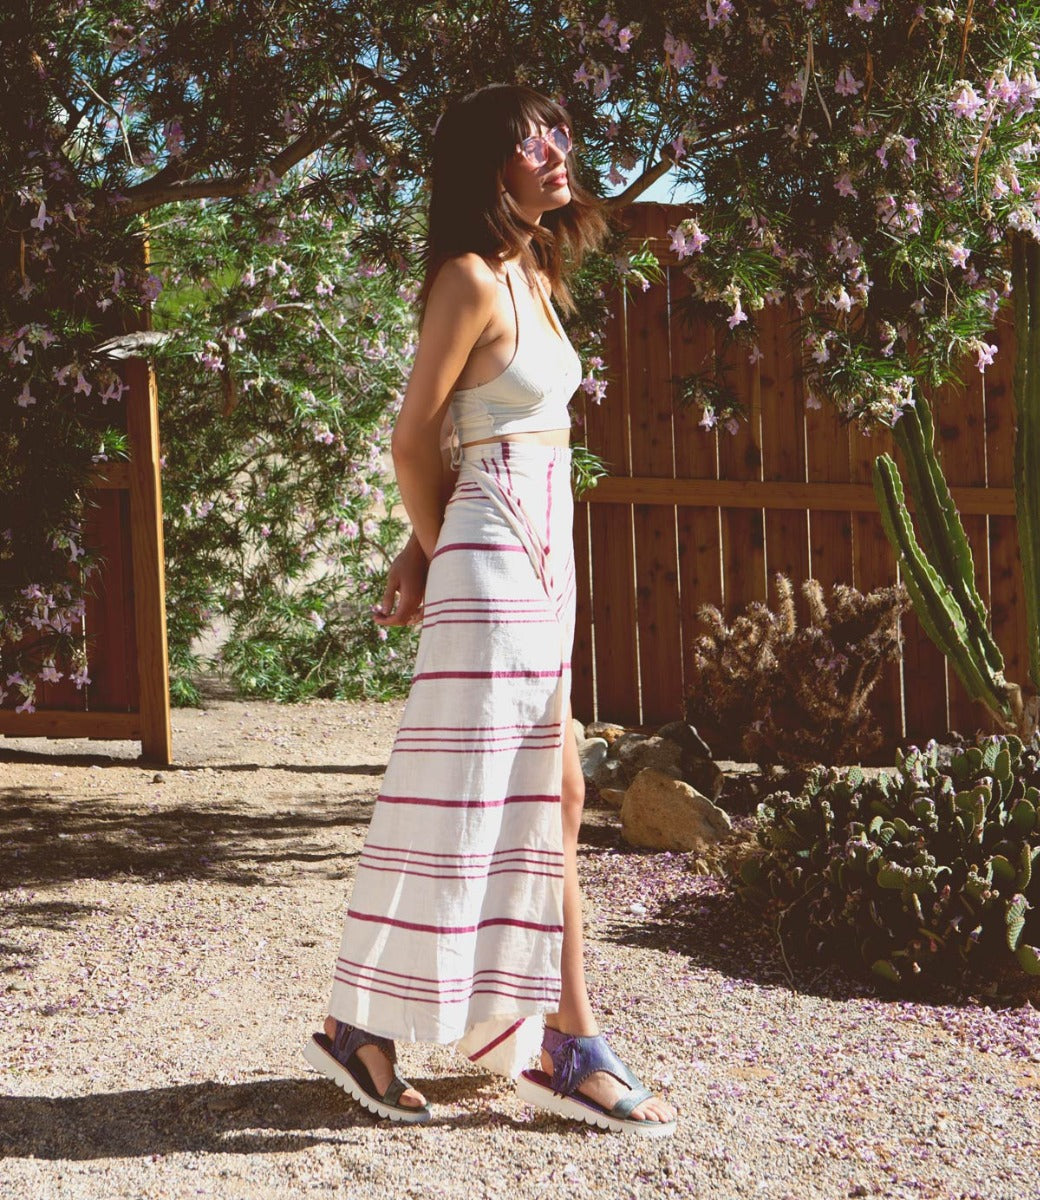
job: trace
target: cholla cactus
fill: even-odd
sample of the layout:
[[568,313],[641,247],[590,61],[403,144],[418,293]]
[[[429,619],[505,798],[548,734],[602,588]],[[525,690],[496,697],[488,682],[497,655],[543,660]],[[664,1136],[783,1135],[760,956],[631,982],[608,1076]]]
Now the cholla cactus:
[[899,614],[909,606],[903,586],[885,587],[865,594],[847,585],[834,585],[827,600],[818,580],[806,580],[802,586],[810,622],[799,628],[793,586],[783,574],[774,577],[778,600],[776,610],[754,601],[728,627],[715,606],[703,606],[698,614],[708,629],[692,647],[696,680],[687,697],[686,716],[703,734],[718,756],[794,764],[860,761],[879,746],[882,736],[867,702],[884,665],[899,654]]

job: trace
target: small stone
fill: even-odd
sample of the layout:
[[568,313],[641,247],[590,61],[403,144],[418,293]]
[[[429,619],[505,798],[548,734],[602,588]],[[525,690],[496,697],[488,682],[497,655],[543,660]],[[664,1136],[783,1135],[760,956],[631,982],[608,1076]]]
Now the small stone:
[[646,735],[635,731],[626,731],[615,739],[610,745],[610,756],[613,758],[619,758],[623,747],[647,740]]
[[622,835],[630,844],[643,847],[681,851],[702,851],[721,840],[733,829],[728,815],[685,782],[653,768],[645,768],[636,778],[626,792],[621,811]]
[[154,784],[160,784],[165,782],[165,777],[161,773],[157,773],[153,775],[151,782]]
[[599,788],[599,794],[604,803],[616,810],[620,811],[622,807],[626,792],[624,788]]
[[598,766],[592,776],[592,781],[600,790],[621,788],[623,790],[627,783],[622,772],[621,764],[617,760],[609,758]]
[[656,736],[676,742],[682,749],[685,756],[698,759],[712,759],[712,753],[708,745],[699,734],[695,727],[683,721],[673,721],[661,727],[657,732]]
[[605,740],[600,738],[591,738],[578,748],[578,752],[583,775],[587,777],[594,777],[596,769],[607,761],[608,746]]
[[585,737],[596,737],[603,738],[610,746],[626,732],[625,727],[614,723],[597,721],[589,724],[585,727]]

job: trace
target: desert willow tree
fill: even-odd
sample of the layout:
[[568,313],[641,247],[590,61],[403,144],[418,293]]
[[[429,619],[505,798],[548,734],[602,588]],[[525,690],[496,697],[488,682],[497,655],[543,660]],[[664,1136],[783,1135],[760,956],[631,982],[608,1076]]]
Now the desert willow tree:
[[[808,405],[831,401],[849,420],[891,426],[913,497],[918,529],[908,517],[899,472],[888,455],[876,459],[874,477],[882,518],[919,618],[968,688],[1004,727],[1029,735],[1037,729],[1040,678],[1040,194],[1036,61],[1040,46],[1040,4],[963,0],[955,5],[884,3],[879,0],[777,0],[773,4],[708,0],[671,25],[661,46],[674,97],[688,108],[687,126],[671,147],[677,170],[703,197],[699,212],[672,231],[672,247],[684,261],[699,309],[754,345],[756,311],[790,293],[798,299]],[[932,413],[921,389],[956,380],[967,364],[983,372],[998,348],[987,341],[998,308],[1012,300],[1017,334],[1015,490],[1029,641],[1029,681],[1008,681],[976,584],[971,552],[934,447]],[[585,75],[631,95],[649,63],[632,50],[663,33],[654,20],[629,27],[623,45],[618,26],[646,6],[621,6],[587,31]],[[685,393],[704,404],[704,425],[734,417],[717,380],[692,378]],[[727,130],[717,142],[702,136],[707,128]]]
[[[79,528],[83,481],[95,458],[121,449],[105,404],[123,389],[113,356],[147,344],[132,332],[169,277],[142,264],[140,237],[179,205],[256,206],[289,240],[314,223],[295,220],[301,205],[343,218],[357,259],[405,272],[414,266],[432,129],[446,99],[492,80],[527,82],[563,100],[574,118],[586,183],[620,188],[612,203],[620,210],[667,172],[705,200],[699,215],[672,235],[707,314],[754,342],[754,311],[792,289],[805,302],[811,386],[852,418],[893,424],[906,461],[945,494],[925,425],[914,439],[919,384],[947,380],[968,353],[983,367],[992,352],[985,339],[1001,300],[1012,294],[1006,244],[1017,231],[1025,243],[1035,235],[1032,56],[1040,17],[1034,4],[962,3],[955,8],[822,0],[759,2],[630,0],[600,9],[566,0],[379,0],[245,0],[232,6],[164,0],[9,0],[0,13],[0,167],[0,688],[11,673],[26,705],[49,660],[11,658],[24,631],[66,639],[81,608],[81,591],[69,583],[69,562],[90,561]],[[939,594],[955,632],[968,627],[970,567],[955,551],[942,571],[920,569],[917,603]],[[982,658],[995,710],[1014,720],[1017,701],[994,656],[971,650],[982,635],[971,625],[971,636],[946,643],[957,668]],[[611,264],[595,266],[571,333],[591,340],[602,318]],[[306,293],[292,298],[302,331],[322,339],[322,305]],[[706,424],[726,415],[717,387],[701,388]],[[948,503],[937,529],[956,544],[956,517]],[[227,328],[214,328],[210,340],[230,350]],[[584,386],[599,400],[604,382],[590,376]],[[227,283],[215,261],[205,274]]]

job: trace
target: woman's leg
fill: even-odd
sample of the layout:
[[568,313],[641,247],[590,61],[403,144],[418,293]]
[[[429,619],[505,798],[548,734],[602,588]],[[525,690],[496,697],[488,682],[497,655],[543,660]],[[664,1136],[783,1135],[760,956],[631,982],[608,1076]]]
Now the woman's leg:
[[[585,787],[571,717],[571,709],[568,705],[563,756],[562,810],[564,864],[564,930],[562,950],[562,990],[558,1012],[547,1016],[547,1025],[577,1036],[590,1036],[599,1032],[588,996],[584,970],[582,905],[577,870],[577,844],[585,793]],[[608,1073],[596,1072],[581,1085],[580,1091],[604,1107],[611,1108],[629,1089]],[[675,1109],[661,1098],[653,1097],[636,1107],[632,1115],[637,1119],[669,1121],[675,1118]],[[552,1058],[543,1050],[542,1067],[547,1073],[552,1074]]]

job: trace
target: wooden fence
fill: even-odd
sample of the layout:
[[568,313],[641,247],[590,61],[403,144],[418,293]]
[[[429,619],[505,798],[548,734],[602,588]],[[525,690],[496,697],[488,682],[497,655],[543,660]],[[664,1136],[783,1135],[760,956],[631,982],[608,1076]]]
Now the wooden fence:
[[[805,406],[795,304],[768,306],[758,313],[760,358],[752,363],[746,344],[726,343],[725,330],[680,321],[679,312],[689,288],[665,233],[692,210],[680,206],[633,205],[629,223],[635,244],[647,237],[667,270],[667,284],[619,298],[608,326],[607,355],[610,390],[602,405],[582,404],[588,445],[608,461],[612,472],[576,506],[576,551],[579,574],[573,701],[576,716],[651,726],[681,715],[685,692],[692,686],[691,645],[700,627],[696,609],[711,602],[731,617],[752,599],[775,599],[771,578],[781,570],[797,584],[809,577],[868,590],[897,580],[896,561],[883,532],[870,481],[873,458],[892,447],[890,435],[866,435],[841,423],[831,406]],[[984,376],[969,368],[964,389],[946,388],[933,398],[942,460],[973,549],[979,582],[1010,679],[1024,681],[1027,661],[1012,483],[1014,331],[1003,314],[991,338],[1000,349]],[[872,704],[884,731],[887,751],[902,737],[917,739],[992,726],[984,710],[973,704],[912,613],[903,619],[903,655],[876,687]],[[723,373],[751,414],[736,434],[699,428],[700,411],[681,410],[674,402],[676,378],[705,371]]]
[[171,762],[171,743],[163,563],[163,548],[156,385],[153,372],[144,360],[130,359],[124,366],[124,421],[130,448],[129,462],[114,462],[100,467],[88,494],[84,541],[101,556],[101,569],[90,578],[82,635],[87,643],[90,684],[78,690],[68,680],[38,686],[35,713],[11,711],[20,697],[12,696],[0,710],[0,736],[140,740],[144,759],[161,763]]

